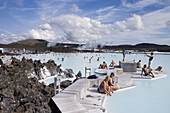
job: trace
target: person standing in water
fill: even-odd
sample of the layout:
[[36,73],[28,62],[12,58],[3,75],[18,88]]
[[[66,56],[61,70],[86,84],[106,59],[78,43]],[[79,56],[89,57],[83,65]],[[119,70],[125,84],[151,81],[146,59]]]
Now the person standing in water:
[[146,54],[147,57],[149,57],[148,68],[149,70],[151,67],[151,63],[154,57],[153,55],[153,51],[151,54],[152,55],[148,55]]
[[125,59],[125,52],[127,51],[123,51],[123,62]]

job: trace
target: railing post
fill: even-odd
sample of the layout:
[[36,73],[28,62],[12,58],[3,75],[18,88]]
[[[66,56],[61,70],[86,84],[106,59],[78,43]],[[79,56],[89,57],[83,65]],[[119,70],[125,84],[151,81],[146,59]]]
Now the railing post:
[[58,87],[58,93],[60,93],[60,81],[61,83],[60,78],[58,78],[59,82]]
[[85,77],[86,79],[86,74],[88,71],[90,76],[91,74],[91,68],[89,67],[85,67]]
[[54,95],[56,95],[56,90],[57,82],[57,78],[55,76],[54,81]]

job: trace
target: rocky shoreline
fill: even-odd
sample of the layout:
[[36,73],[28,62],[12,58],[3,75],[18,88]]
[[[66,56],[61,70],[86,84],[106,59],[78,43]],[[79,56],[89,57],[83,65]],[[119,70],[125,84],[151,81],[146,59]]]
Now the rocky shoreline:
[[[42,63],[38,60],[33,61],[32,59],[25,59],[25,57],[23,57],[21,61],[15,58],[12,58],[12,61],[10,65],[4,65],[6,64],[1,65],[0,70],[0,112],[5,113],[13,112],[14,113],[33,113],[31,112],[51,113],[52,111],[49,105],[50,98],[51,99],[54,95],[54,89],[52,84],[48,86],[42,83],[39,83],[38,80],[45,79],[43,78],[47,76],[44,76],[46,72],[42,69],[45,67],[47,72],[48,69],[48,76],[53,76],[59,73],[63,73],[63,71],[60,67],[61,65],[57,66],[53,60],[46,63]],[[62,81],[63,87],[62,88],[66,87],[70,85],[70,81],[64,81],[63,83]],[[68,76],[65,77],[72,77],[70,71],[64,71],[64,74]],[[81,76],[80,72],[78,75]]]

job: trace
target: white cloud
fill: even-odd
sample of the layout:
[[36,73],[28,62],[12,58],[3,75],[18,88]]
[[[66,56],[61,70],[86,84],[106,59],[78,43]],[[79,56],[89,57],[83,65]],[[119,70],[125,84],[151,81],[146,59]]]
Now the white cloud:
[[169,20],[170,14],[169,10],[170,12],[170,6],[165,8],[146,14],[142,16],[144,24],[145,24],[147,30],[159,32],[160,30],[165,28],[167,27],[167,23]]
[[8,37],[8,36],[4,34],[0,34],[0,36],[1,42],[6,43],[7,43],[9,38]]
[[[143,15],[140,17],[142,21],[143,26],[145,26],[144,30],[132,30],[127,27],[127,22],[128,19],[123,20],[125,21],[120,21],[119,26],[118,28],[122,30],[120,31],[130,31],[128,32],[118,32],[112,33],[110,37],[104,40],[109,40],[115,44],[132,44],[143,43],[143,42],[147,43],[151,43],[168,44],[169,46],[170,40],[170,36],[169,32],[170,28],[168,26],[169,20],[170,22],[169,16],[170,18],[170,7],[167,7],[144,15]],[[120,28],[121,27],[123,28]]]
[[96,20],[91,19],[86,17],[81,17],[74,15],[62,15],[57,17],[56,17],[51,20],[50,24],[54,27],[59,27],[66,35],[66,37],[68,41],[79,42],[86,42],[90,40],[97,40],[102,38],[102,35],[109,34],[112,26],[109,24],[101,24],[101,22]]
[[109,11],[114,8],[114,6],[110,6],[108,7],[102,8],[97,10],[96,13],[101,13],[107,11]]
[[75,4],[73,4],[71,10],[73,12],[79,12],[83,10],[79,9],[79,7]]
[[139,30],[144,30],[144,28],[141,17],[142,16],[134,14],[133,17],[129,18],[125,19],[127,20],[119,21],[115,22],[115,26],[116,24],[117,26],[118,27],[120,31],[124,31]]
[[134,3],[128,3],[127,0],[122,0],[122,5],[126,7],[134,8],[139,9],[137,8],[141,9],[150,5],[161,4],[163,4],[159,1],[161,0],[140,0]]
[[62,34],[59,34],[58,32],[58,34],[53,31],[54,30],[47,29],[48,27],[43,28],[41,27],[42,28],[38,27],[40,28],[28,30],[28,36],[27,37],[35,39],[42,39],[52,42],[54,41],[57,42],[65,41],[66,40],[66,36]]
[[28,37],[25,35],[20,35],[14,34],[8,31],[0,29],[0,37],[1,43],[9,43],[21,40],[25,39]]
[[30,37],[35,39],[39,39],[50,40],[54,40],[55,38],[55,33],[53,31],[38,29],[32,29],[28,31]]
[[47,24],[39,25],[39,29],[46,30],[52,30],[52,28],[50,24],[46,23]]
[[166,6],[170,4],[170,0],[139,0],[133,3],[128,3],[127,0],[122,0],[122,5],[126,7],[137,9],[141,9],[148,6],[155,5],[165,5]]
[[98,20],[102,22],[108,22],[106,23],[110,22],[110,24],[113,20],[113,17],[118,10],[118,9],[113,6],[109,6],[107,7],[101,8],[97,10],[94,12],[93,12],[95,16],[96,14],[99,15],[95,18]]

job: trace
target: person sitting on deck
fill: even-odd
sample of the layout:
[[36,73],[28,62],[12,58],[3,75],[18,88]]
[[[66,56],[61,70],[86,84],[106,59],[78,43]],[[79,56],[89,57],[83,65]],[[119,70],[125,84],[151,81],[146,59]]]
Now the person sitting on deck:
[[102,82],[101,82],[99,87],[98,88],[98,92],[101,93],[105,93],[110,96],[111,96],[112,89],[111,88],[108,84],[109,78],[111,77],[107,76],[106,77]]
[[105,69],[106,67],[107,69],[107,65],[105,61],[104,60],[103,64],[100,64],[99,68]]
[[140,59],[137,63],[137,68],[141,68],[141,61]]
[[120,86],[119,85],[115,85],[113,79],[113,78],[115,75],[113,72],[110,74],[110,78],[108,83],[110,87],[111,86],[113,90],[121,89],[120,88]]
[[150,76],[154,78],[154,76],[152,72],[151,71],[150,69],[148,73],[147,66],[146,64],[145,64],[142,69],[142,73],[141,74],[142,76],[144,71],[144,76]]
[[156,69],[154,70],[158,71],[163,72],[162,66],[157,66],[159,67]]
[[117,64],[112,60],[111,65],[110,63],[109,67],[113,67]]

